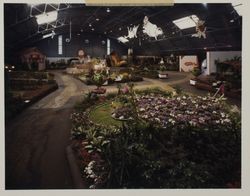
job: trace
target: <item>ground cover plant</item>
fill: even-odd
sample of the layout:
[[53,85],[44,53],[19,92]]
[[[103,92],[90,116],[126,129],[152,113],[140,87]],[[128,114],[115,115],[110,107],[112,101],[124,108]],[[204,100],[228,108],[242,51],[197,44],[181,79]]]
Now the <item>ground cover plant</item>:
[[[72,147],[75,152],[84,182],[88,184],[86,188],[241,188],[241,124],[239,112],[234,108],[229,107],[222,98],[202,97],[172,93],[154,89],[137,92],[133,90],[132,84],[123,88],[119,88],[118,95],[113,94],[106,97],[99,98],[89,93],[82,102],[78,104],[75,111],[71,117],[73,123],[72,132]],[[104,123],[95,119],[91,113],[104,104],[104,115],[109,115],[109,123]],[[130,109],[130,115],[126,116],[126,112],[120,112],[120,116],[114,116],[125,108]],[[120,123],[111,123],[115,119]]]

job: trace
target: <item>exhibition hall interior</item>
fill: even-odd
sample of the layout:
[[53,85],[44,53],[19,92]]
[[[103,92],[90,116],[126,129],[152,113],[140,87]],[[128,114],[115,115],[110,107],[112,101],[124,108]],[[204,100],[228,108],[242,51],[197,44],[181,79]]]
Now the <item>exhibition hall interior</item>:
[[5,151],[5,190],[30,189],[159,189],[208,188],[241,189],[241,110],[242,80],[242,3],[176,3],[165,6],[90,6],[83,4],[44,4],[4,3],[4,51]]

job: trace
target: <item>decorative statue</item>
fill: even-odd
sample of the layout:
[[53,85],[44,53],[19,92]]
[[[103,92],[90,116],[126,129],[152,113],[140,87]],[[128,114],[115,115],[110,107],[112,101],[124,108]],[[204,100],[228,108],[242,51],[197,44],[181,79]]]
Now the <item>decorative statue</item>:
[[202,38],[206,39],[206,28],[204,24],[206,22],[202,20],[198,20],[198,22],[195,22],[192,18],[191,16],[191,18],[196,24],[196,34],[193,34],[192,37],[197,37],[199,38],[204,37]]
[[91,61],[90,56],[86,56],[84,50],[80,49],[78,52],[78,57],[79,63],[83,64],[86,63],[87,63]]
[[123,43],[129,42],[129,40],[124,36],[122,36],[118,38],[118,42],[119,41]]
[[147,34],[150,37],[154,37],[155,39],[156,40],[157,40],[157,36],[162,35],[163,33],[162,29],[159,27],[157,27],[157,25],[151,23],[148,18],[149,17],[145,16],[143,22],[143,33]]
[[132,27],[127,27],[128,31],[128,36],[125,36],[125,38],[129,38],[132,39],[133,38],[137,38],[137,32],[139,25],[135,26],[135,25]]
[[127,62],[123,60],[120,59],[118,55],[115,51],[112,51],[110,55],[111,59],[111,66],[115,67],[119,67],[127,64]]

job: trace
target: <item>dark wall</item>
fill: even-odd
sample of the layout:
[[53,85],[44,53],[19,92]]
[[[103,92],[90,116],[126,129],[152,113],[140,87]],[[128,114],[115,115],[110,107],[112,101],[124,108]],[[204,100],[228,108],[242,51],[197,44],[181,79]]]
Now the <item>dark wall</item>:
[[[63,54],[61,55],[58,54],[58,36],[55,36],[53,39],[49,38],[43,40],[35,44],[35,46],[39,48],[47,57],[73,57],[77,56],[77,53],[79,49],[83,49],[87,55],[89,55],[92,57],[104,57],[107,53],[107,38],[103,36],[99,35],[92,35],[94,34],[88,35],[82,35],[72,34],[72,37],[70,43],[66,42],[66,38],[70,38],[68,34],[63,34]],[[114,50],[120,55],[127,55],[127,48],[126,46],[119,43],[115,40],[114,39],[110,39],[111,45],[111,51]]]

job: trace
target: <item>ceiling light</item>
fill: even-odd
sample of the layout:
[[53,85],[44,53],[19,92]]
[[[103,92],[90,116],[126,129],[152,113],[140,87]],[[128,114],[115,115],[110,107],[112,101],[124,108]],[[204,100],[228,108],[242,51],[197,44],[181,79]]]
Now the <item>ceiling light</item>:
[[191,15],[191,16],[184,17],[173,21],[174,24],[180,29],[185,29],[193,27],[195,27],[197,22],[198,22],[199,18],[195,15]]
[[108,7],[106,11],[107,12],[109,13],[111,11]]
[[99,21],[99,18],[96,18],[96,21]]
[[233,18],[231,21],[230,19],[230,23],[233,23],[234,22]]
[[94,31],[96,29],[93,28],[90,30]]
[[38,25],[39,25],[52,22],[55,21],[56,21],[58,14],[58,12],[56,11],[52,11],[50,12],[49,12],[37,15],[36,16],[37,21]]
[[83,32],[83,29],[82,29],[79,31]]
[[90,22],[89,27],[92,27],[92,24]]
[[26,100],[23,102],[28,103],[30,102],[30,100]]
[[8,69],[8,66],[5,66],[5,69]]
[[80,36],[80,33],[79,33],[76,35]]

